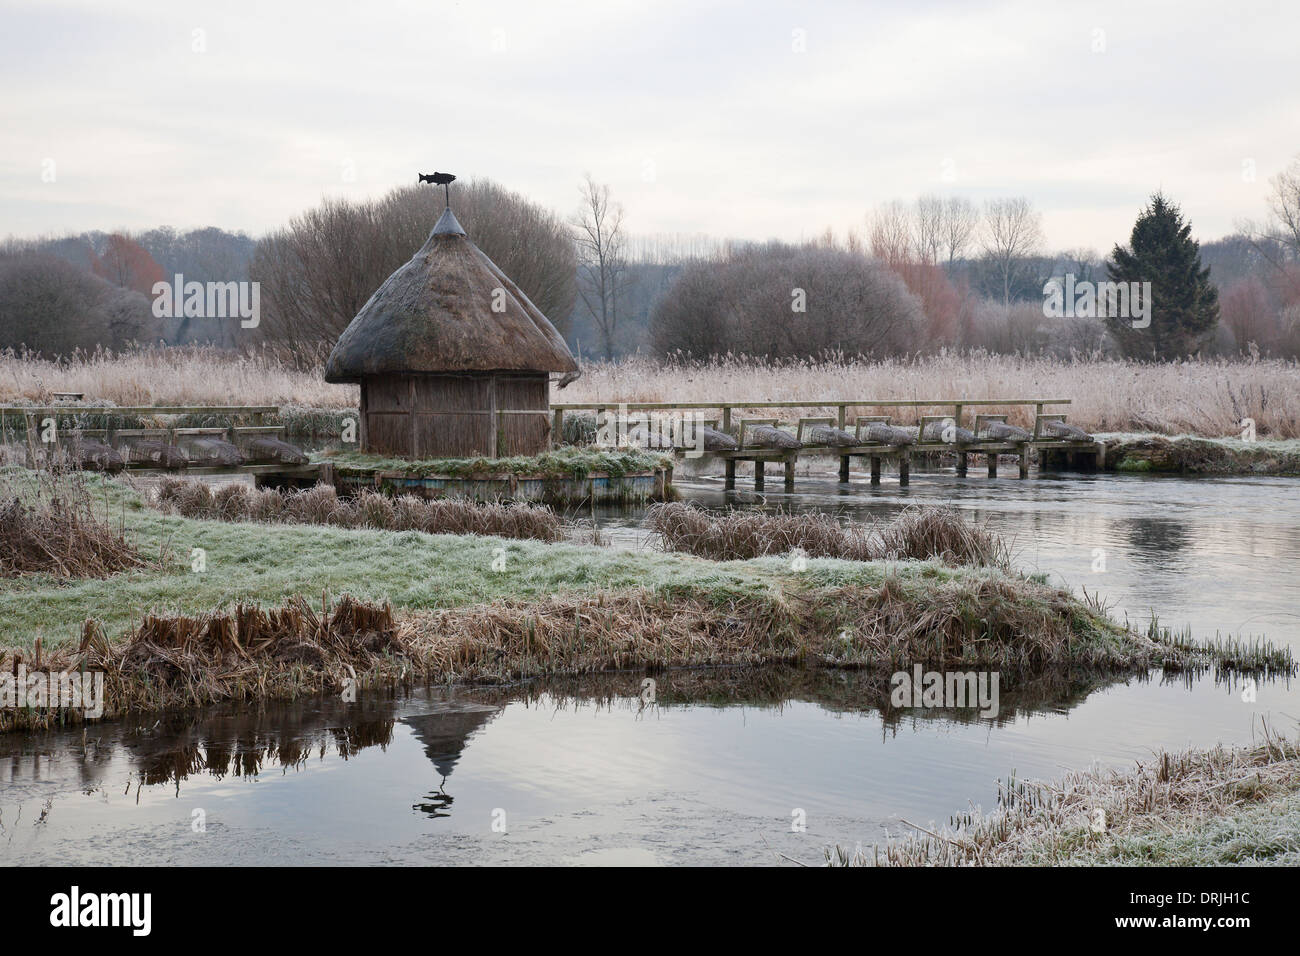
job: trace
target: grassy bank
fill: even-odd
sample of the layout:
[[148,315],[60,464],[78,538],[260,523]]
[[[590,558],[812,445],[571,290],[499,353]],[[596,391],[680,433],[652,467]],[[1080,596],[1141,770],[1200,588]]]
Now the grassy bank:
[[1185,435],[1170,437],[1150,435],[1114,434],[1097,436],[1106,446],[1106,470],[1134,473],[1223,475],[1300,475],[1300,439],[1243,441],[1239,438],[1202,438]]
[[1300,866],[1300,750],[1295,743],[1265,731],[1262,744],[1242,749],[1217,748],[1158,754],[1129,770],[1071,772],[1055,782],[1012,783],[1000,788],[1000,807],[988,816],[968,815],[959,827],[940,830],[916,827],[908,835],[869,850],[834,848],[827,856],[832,865],[1014,865],[1047,866],[1106,865],[1208,866],[1239,865]]
[[[930,560],[871,561],[775,556],[721,562],[686,554],[419,532],[198,520],[158,512],[124,483],[91,477],[96,510],[147,563],[102,578],[38,573],[0,580],[0,610],[6,653],[0,667],[41,663],[48,669],[102,669],[111,674],[109,712],[251,696],[284,696],[336,689],[345,675],[373,684],[405,680],[506,681],[534,675],[696,665],[792,663],[817,666],[892,669],[915,662],[1002,670],[1008,679],[1066,665],[1118,671],[1157,664],[1172,668],[1231,663],[1239,648],[1207,651],[1157,629],[1144,634],[1128,631],[1068,593],[998,566],[959,565]],[[1289,657],[1256,650],[1239,663],[1291,667]],[[24,474],[5,473],[19,485]]]
[[672,456],[632,449],[624,450],[566,446],[539,455],[498,458],[474,458],[402,459],[351,451],[329,451],[313,456],[314,460],[332,462],[340,474],[369,474],[376,471],[413,477],[432,476],[467,478],[486,476],[511,476],[556,479],[582,479],[596,473],[614,477],[649,472],[673,465]]

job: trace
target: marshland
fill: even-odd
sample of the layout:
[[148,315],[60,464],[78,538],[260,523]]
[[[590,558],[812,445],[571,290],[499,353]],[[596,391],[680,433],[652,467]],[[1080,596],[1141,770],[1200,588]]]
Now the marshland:
[[[318,863],[431,862],[899,864],[1292,863],[1296,853],[1297,752],[1284,716],[1298,712],[1294,570],[1300,557],[1300,400],[1293,239],[1276,231],[1224,238],[1203,250],[1233,279],[1211,280],[1179,207],[1155,192],[1132,229],[1133,252],[1043,254],[1039,215],[1027,200],[923,197],[874,209],[865,231],[625,259],[619,207],[590,175],[571,220],[492,182],[437,172],[375,200],[328,199],[256,241],[212,229],[184,242],[229,252],[264,293],[265,315],[214,336],[182,315],[146,311],[148,279],[178,257],[174,232],[11,241],[0,261],[0,623],[0,854],[17,862]],[[1161,269],[1181,306],[1062,323],[1035,299],[1054,283],[1101,270]],[[700,443],[664,441],[663,421],[628,430],[627,410],[698,416]],[[103,678],[97,707],[77,706],[72,676]],[[1300,164],[1277,176],[1284,210],[1300,202]],[[962,228],[941,257],[934,222]],[[780,492],[764,484],[767,464],[784,467]],[[1030,244],[997,252],[1008,229]]]
[[[831,475],[808,478],[795,496],[728,494],[712,479],[680,482],[677,504],[557,513],[541,506],[361,499],[169,478],[43,475],[7,468],[5,542],[44,542],[0,579],[0,614],[6,622],[6,665],[105,669],[113,718],[83,725],[29,712],[26,733],[5,733],[6,797],[0,811],[13,860],[112,861],[127,839],[184,862],[170,834],[195,807],[216,808],[234,834],[276,818],[275,837],[229,852],[228,861],[412,859],[431,852],[448,861],[618,862],[955,862],[918,847],[928,832],[976,825],[960,816],[974,803],[996,814],[1008,780],[1056,780],[1064,767],[1124,773],[1160,748],[1257,746],[1262,722],[1299,704],[1286,651],[1297,631],[1289,590],[1300,520],[1281,478],[1167,478],[1095,473],[1007,483],[944,476],[845,492]],[[1001,712],[992,722],[969,710],[898,709],[890,701],[889,673],[916,660],[1003,673]],[[354,840],[322,842],[328,808],[370,821]],[[1260,806],[1290,799],[1284,765],[1257,791]],[[512,812],[508,847],[478,820],[501,806]],[[1264,837],[1239,858],[1286,859],[1289,843]],[[1114,844],[1074,837],[1072,860],[1083,863]],[[1087,827],[1077,811],[1056,810],[1051,827]],[[50,522],[92,539],[67,549]],[[68,565],[63,552],[102,555],[102,564]],[[1127,848],[1160,824],[1134,819]],[[1149,861],[1194,858],[1195,829],[1174,855]],[[358,679],[357,704],[341,700],[348,678]],[[791,830],[792,809],[807,814],[807,830]],[[1216,768],[1256,757],[1204,757]],[[1280,501],[1268,521],[1258,515],[1262,499]],[[87,850],[88,826],[111,835]],[[1260,814],[1234,797],[1223,810]],[[41,818],[29,836],[18,820]],[[664,837],[668,820],[689,821]]]

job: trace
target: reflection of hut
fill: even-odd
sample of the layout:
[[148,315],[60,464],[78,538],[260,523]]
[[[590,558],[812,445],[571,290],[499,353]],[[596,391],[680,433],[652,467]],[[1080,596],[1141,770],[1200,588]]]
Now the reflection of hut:
[[557,330],[527,296],[469,239],[448,206],[417,255],[391,275],[362,308],[337,341],[325,367],[326,382],[359,382],[361,390],[361,450],[404,457],[496,456],[540,453],[549,444],[549,372],[576,372],[577,363]]
[[444,779],[451,774],[471,735],[483,728],[502,708],[479,705],[465,705],[455,708],[429,714],[401,718],[403,722],[411,726],[414,735],[424,746],[426,754]]

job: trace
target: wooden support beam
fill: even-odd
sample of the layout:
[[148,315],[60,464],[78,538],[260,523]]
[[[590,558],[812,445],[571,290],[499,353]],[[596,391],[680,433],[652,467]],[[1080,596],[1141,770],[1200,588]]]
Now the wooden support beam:
[[754,459],[754,490],[763,492],[765,479],[765,462],[761,459]]
[[872,455],[870,458],[870,484],[875,485],[880,484],[881,478],[881,466],[882,458],[878,455]]
[[840,456],[839,473],[839,482],[846,483],[850,481],[850,468],[851,456],[847,455]]
[[736,460],[732,458],[725,459],[725,473],[724,490],[729,491],[734,490],[736,478]]
[[988,478],[994,478],[998,477],[998,454],[995,452],[989,452],[987,457]]
[[956,472],[959,477],[966,477],[968,473],[968,465],[969,453],[961,450],[958,454]]
[[796,456],[792,455],[786,459],[784,466],[784,490],[788,493],[794,492],[795,476],[795,470]]
[[910,480],[910,451],[904,449],[899,456],[899,478],[900,486],[905,486],[909,484]]
[[1029,475],[1029,447],[1025,444],[1021,449],[1019,455],[1019,477],[1022,479],[1027,479]]

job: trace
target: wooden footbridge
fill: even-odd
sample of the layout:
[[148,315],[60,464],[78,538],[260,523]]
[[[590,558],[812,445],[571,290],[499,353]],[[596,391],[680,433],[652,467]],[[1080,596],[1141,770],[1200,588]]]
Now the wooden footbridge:
[[[801,456],[837,457],[839,480],[849,483],[853,458],[868,460],[872,485],[880,482],[884,461],[895,462],[901,485],[908,485],[913,458],[937,454],[954,454],[958,476],[967,476],[972,456],[985,458],[989,478],[997,477],[1000,456],[1016,457],[1020,479],[1029,476],[1031,452],[1037,451],[1040,472],[1055,462],[1081,458],[1085,467],[1104,465],[1104,446],[1068,423],[1062,409],[1070,399],[962,399],[954,400],[869,400],[725,402],[576,403],[551,405],[551,446],[562,442],[565,414],[583,411],[645,421],[690,418],[707,429],[706,451],[724,461],[726,489],[734,489],[738,462],[752,462],[755,490],[764,490],[767,465],[783,468],[785,490],[793,490],[796,464]],[[42,406],[0,406],[0,441],[10,441],[9,418],[21,418],[31,464],[36,462],[41,445],[71,446],[74,441],[100,441],[122,452],[126,469],[164,470],[156,458],[134,452],[139,446],[158,445],[190,449],[208,439],[227,443],[240,453],[225,462],[181,455],[186,475],[249,474],[260,483],[331,481],[335,475],[329,463],[307,462],[300,452],[296,460],[259,459],[260,439],[284,439],[284,427],[264,425],[265,417],[279,414],[279,406],[89,406],[80,403]],[[187,416],[198,421],[246,421],[250,424],[218,427],[84,428],[77,424],[87,417],[131,420]],[[831,410],[832,415],[799,417],[785,422],[779,417],[747,418],[742,415],[780,409]],[[1033,429],[1009,425],[1010,410]],[[53,422],[52,442],[44,436]]]
[[[8,443],[13,434],[8,426],[11,417],[22,421],[28,465],[35,468],[45,450],[75,449],[80,445],[106,446],[121,457],[116,467],[136,471],[179,471],[196,476],[247,474],[257,479],[311,481],[320,477],[321,465],[308,462],[302,453],[290,454],[287,461],[277,456],[264,440],[284,441],[285,427],[264,424],[266,417],[279,414],[279,406],[101,406],[78,404],[56,404],[43,406],[0,406],[0,442]],[[210,422],[222,419],[248,421],[247,425],[180,427],[173,423],[153,427],[113,426],[113,420],[167,420],[182,416]],[[224,443],[233,453],[227,458],[218,453],[202,454],[216,443]],[[105,427],[82,427],[80,421],[102,419]]]
[[[735,489],[737,461],[752,462],[755,490],[764,490],[766,465],[775,463],[783,468],[785,491],[793,491],[796,463],[801,455],[837,456],[840,482],[849,483],[853,458],[868,460],[871,484],[879,484],[885,460],[896,462],[900,485],[908,485],[913,457],[946,453],[955,454],[957,475],[966,477],[972,456],[986,458],[988,478],[998,477],[999,456],[1016,456],[1019,478],[1028,478],[1031,450],[1037,450],[1040,472],[1051,461],[1078,455],[1095,468],[1104,464],[1104,446],[1066,422],[1066,413],[1053,410],[1071,404],[1071,399],[885,400],[722,402],[578,403],[552,405],[552,441],[563,435],[563,417],[567,412],[592,411],[598,416],[636,414],[641,420],[695,414],[696,422],[730,437],[735,447],[716,447],[708,451],[724,461],[726,490]],[[832,416],[800,417],[786,424],[785,440],[773,441],[771,432],[780,432],[780,418],[741,418],[738,413],[790,408],[834,410]],[[1007,427],[1008,412],[982,414],[978,409],[1023,408],[1033,430]],[[913,413],[915,434],[904,433],[909,427],[890,419],[907,409]],[[883,411],[887,414],[849,416],[849,409]],[[974,409],[974,417],[968,429],[964,416]],[[715,418],[698,414],[717,411]],[[885,436],[884,440],[873,440],[872,434]],[[890,426],[880,431],[871,426]]]

